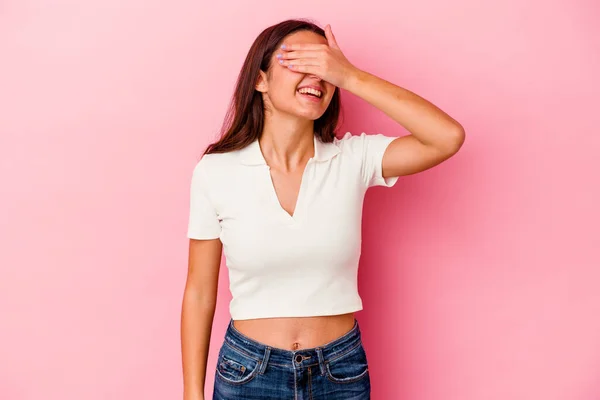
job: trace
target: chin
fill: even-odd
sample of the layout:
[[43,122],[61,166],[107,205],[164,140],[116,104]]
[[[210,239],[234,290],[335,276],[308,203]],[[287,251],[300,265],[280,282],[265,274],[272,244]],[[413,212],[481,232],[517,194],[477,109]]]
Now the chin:
[[322,108],[315,108],[311,109],[300,106],[296,106],[294,114],[300,117],[308,119],[315,120],[323,116],[327,109],[327,107]]
[[295,101],[286,104],[286,106],[280,107],[276,107],[281,111],[297,117],[312,120],[318,119],[323,116],[327,109],[327,107],[322,105],[319,107],[308,107]]
[[309,119],[310,120],[314,120],[312,121],[319,119],[324,113],[324,111],[320,113],[311,112],[301,113],[296,112],[295,115],[301,118]]

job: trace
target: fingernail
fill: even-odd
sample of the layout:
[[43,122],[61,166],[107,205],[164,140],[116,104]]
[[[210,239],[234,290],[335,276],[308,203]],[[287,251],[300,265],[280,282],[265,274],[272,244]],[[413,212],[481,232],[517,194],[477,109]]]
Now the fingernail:
[[281,46],[281,49],[285,49],[286,47],[285,43],[284,45],[283,43]]
[[277,58],[281,58],[282,56],[282,55],[278,53],[276,56]]

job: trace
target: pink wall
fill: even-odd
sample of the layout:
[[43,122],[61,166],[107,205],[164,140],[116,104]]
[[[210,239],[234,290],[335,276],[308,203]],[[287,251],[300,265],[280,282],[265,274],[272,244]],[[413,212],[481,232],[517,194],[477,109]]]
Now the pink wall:
[[[221,2],[114,0],[79,1],[5,0],[0,4],[0,368],[0,400],[72,400],[179,399],[181,391],[179,316],[187,259],[186,225],[190,174],[202,148],[213,139],[223,117],[237,74],[253,38],[265,27],[288,17],[311,17],[324,26],[329,22],[346,56],[359,67],[421,94],[458,119],[467,130],[467,141],[458,156],[431,170],[401,179],[393,189],[375,188],[366,195],[360,286],[366,310],[358,313],[370,359],[374,399],[447,400],[590,400],[600,398],[600,277],[598,184],[600,31],[596,24],[599,8],[594,2],[553,2],[509,0],[488,5],[472,0],[398,3],[394,1],[347,2]],[[401,135],[407,132],[361,100],[347,93],[345,130]],[[212,370],[228,317],[227,275],[222,267],[220,300],[208,369]],[[207,398],[212,392],[213,374],[207,376]]]

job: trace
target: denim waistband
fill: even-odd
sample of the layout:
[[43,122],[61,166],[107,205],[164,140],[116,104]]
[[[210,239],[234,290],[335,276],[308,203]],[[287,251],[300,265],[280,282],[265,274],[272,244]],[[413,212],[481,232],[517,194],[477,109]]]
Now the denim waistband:
[[321,346],[310,348],[295,350],[288,350],[270,346],[257,341],[245,335],[236,329],[233,324],[233,319],[230,319],[225,335],[225,343],[235,348],[260,361],[266,366],[267,363],[299,368],[317,364],[323,366],[325,361],[330,361],[341,356],[354,349],[361,343],[361,332],[357,320],[354,318],[354,325],[352,329],[340,337],[332,341]]

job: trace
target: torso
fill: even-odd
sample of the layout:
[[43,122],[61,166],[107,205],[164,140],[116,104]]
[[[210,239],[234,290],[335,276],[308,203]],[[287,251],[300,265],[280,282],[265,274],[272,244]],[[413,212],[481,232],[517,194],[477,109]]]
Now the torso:
[[295,350],[318,347],[328,343],[342,336],[354,327],[354,313],[346,313],[348,314],[308,317],[267,318],[243,320],[234,320],[234,327],[243,334],[261,343],[274,347],[289,350]]
[[239,151],[204,156],[198,166],[197,207],[190,221],[190,237],[206,238],[218,236],[221,240],[228,270],[232,298],[228,306],[236,329],[258,342],[289,350],[317,347],[339,338],[353,328],[355,311],[362,310],[362,302],[357,290],[357,273],[360,256],[362,208],[365,191],[374,181],[373,159],[378,160],[377,146],[369,147],[364,138],[348,135],[329,144],[315,138],[315,157],[290,170],[284,170],[275,165],[270,169],[260,150],[258,139]]
[[[331,342],[351,330],[354,325],[354,312],[340,315],[317,316],[296,318],[292,317],[276,318],[266,318],[234,321],[235,328],[243,334],[257,341],[270,346],[290,350],[296,350],[316,347]],[[287,174],[272,167],[270,171],[275,193],[282,209],[290,215],[294,215],[296,205],[306,163],[292,173]]]

